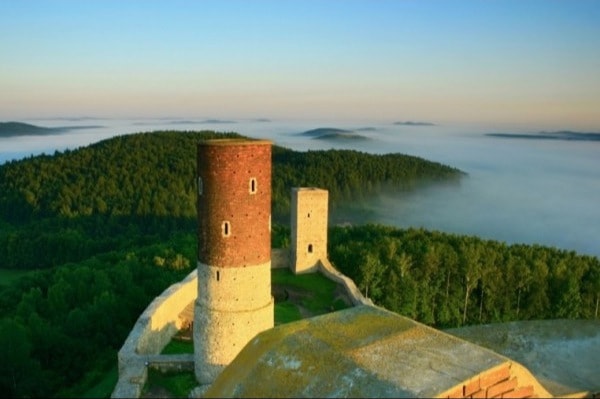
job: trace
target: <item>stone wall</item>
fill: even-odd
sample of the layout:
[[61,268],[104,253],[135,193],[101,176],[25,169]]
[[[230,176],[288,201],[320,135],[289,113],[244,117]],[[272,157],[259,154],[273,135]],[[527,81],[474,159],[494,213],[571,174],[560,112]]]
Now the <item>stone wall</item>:
[[290,249],[277,249],[273,248],[271,251],[271,269],[286,268],[290,268]]
[[145,357],[148,364],[148,368],[154,369],[164,373],[171,372],[194,371],[194,355],[190,353],[186,354],[157,355],[148,355]]
[[374,306],[373,302],[369,299],[364,297],[356,286],[353,280],[341,273],[326,259],[320,259],[318,264],[319,270],[322,274],[331,280],[342,285],[344,287],[354,306],[365,305]]
[[[182,316],[186,307],[197,297],[197,269],[180,282],[172,285],[159,296],[155,298],[138,319],[118,354],[119,379],[111,397],[118,398],[122,397],[126,398],[139,397],[147,378],[147,368],[158,362],[163,364],[162,368],[171,367],[180,363],[183,359],[157,356],[168,343],[179,329],[192,321]],[[168,363],[172,366],[164,366]],[[189,363],[190,359],[184,361]]]

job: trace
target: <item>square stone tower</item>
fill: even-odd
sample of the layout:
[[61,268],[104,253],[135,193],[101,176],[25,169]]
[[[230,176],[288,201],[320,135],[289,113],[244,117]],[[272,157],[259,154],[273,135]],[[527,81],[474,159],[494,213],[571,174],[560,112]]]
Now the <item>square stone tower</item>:
[[327,258],[328,201],[328,191],[323,189],[308,187],[292,188],[291,209],[291,258],[292,271],[296,274],[315,271],[317,269],[319,260]]
[[225,139],[221,140],[209,140],[198,144],[198,295],[195,303],[194,332],[195,374],[199,384],[210,384],[256,334],[274,326],[274,305],[271,289],[271,142],[264,140]]

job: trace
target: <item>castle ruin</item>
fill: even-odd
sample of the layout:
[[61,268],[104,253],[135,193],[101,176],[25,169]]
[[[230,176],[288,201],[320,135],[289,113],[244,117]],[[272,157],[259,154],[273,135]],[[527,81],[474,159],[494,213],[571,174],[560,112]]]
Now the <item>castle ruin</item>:
[[[111,397],[139,397],[150,367],[166,370],[193,370],[201,387],[190,395],[225,396],[293,396],[492,397],[551,397],[552,393],[546,390],[529,371],[518,363],[489,350],[377,307],[360,293],[353,281],[336,270],[327,259],[328,191],[315,188],[292,188],[292,243],[285,263],[295,274],[318,271],[344,288],[355,307],[326,315],[274,327],[274,302],[271,293],[271,269],[274,265],[271,256],[271,141],[228,139],[201,142],[197,149],[198,227],[198,253],[197,268],[181,282],[170,287],[152,302],[139,318],[119,353],[119,380]],[[194,354],[164,355],[159,354],[177,331],[189,322],[193,321]],[[570,397],[583,397],[587,392],[575,392]]]

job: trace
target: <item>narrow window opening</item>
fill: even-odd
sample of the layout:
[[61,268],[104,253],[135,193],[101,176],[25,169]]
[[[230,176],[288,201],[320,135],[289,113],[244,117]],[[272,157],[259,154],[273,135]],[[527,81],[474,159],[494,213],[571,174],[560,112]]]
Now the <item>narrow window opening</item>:
[[250,194],[255,194],[257,191],[257,182],[256,178],[251,178],[249,184],[249,190]]
[[218,270],[216,273],[216,280],[219,281],[220,281],[220,273]]
[[224,221],[222,225],[222,235],[225,237],[229,237],[231,233],[230,223],[228,221]]
[[309,213],[308,212],[307,217],[310,218],[311,214]]
[[313,251],[313,246],[314,245],[310,244],[308,246],[308,253],[312,253]]
[[199,195],[203,195],[203,181],[201,177],[198,177],[198,193]]

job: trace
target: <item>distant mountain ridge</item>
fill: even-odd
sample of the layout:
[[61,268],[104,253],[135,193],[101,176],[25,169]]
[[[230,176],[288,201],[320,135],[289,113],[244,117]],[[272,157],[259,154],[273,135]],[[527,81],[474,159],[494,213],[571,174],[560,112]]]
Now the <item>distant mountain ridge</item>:
[[[312,137],[313,139],[324,140],[369,140],[369,138],[363,135],[357,134],[355,131],[337,128],[318,128],[310,130],[297,134],[301,136]],[[371,128],[363,128],[356,131],[371,131],[375,129]]]
[[96,128],[102,127],[103,126],[97,125],[70,126],[60,127],[55,127],[51,128],[47,127],[43,127],[21,122],[0,122],[0,137],[34,136],[49,135],[54,135],[64,133],[71,130],[81,129]]
[[346,133],[339,134],[341,133],[334,133],[330,134],[324,134],[320,136],[316,137],[314,137],[314,139],[321,140],[356,140],[360,141],[365,140],[370,140],[369,138],[358,134],[350,133],[346,134]]
[[425,122],[405,121],[397,121],[399,122],[395,122],[394,125],[411,126],[437,126],[433,123],[429,122]]
[[308,130],[304,132],[298,134],[298,135],[310,137],[318,137],[325,134],[346,134],[353,133],[352,131],[344,129],[336,128],[331,128],[325,127],[323,128],[319,128]]
[[487,133],[486,136],[504,138],[530,139],[539,140],[556,140],[579,141],[600,141],[600,133],[592,132],[579,132],[564,130],[566,131],[546,132],[544,131],[536,133]]
[[17,122],[0,122],[0,137],[7,137],[27,135],[48,135],[57,133],[56,129],[37,126],[25,123]]

